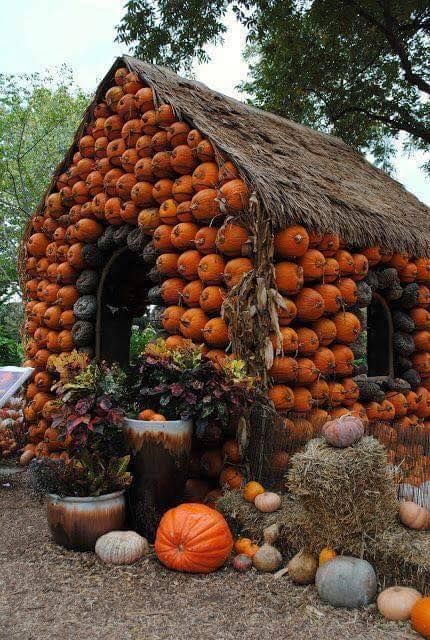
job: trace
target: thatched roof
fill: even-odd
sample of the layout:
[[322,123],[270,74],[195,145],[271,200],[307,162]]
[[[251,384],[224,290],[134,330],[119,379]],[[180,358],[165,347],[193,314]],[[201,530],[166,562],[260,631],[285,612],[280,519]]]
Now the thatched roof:
[[[348,243],[363,246],[378,243],[392,250],[403,250],[415,255],[430,254],[430,210],[400,184],[372,165],[340,139],[316,131],[275,115],[242,103],[210,89],[202,83],[182,78],[168,69],[145,63],[128,55],[117,59],[98,88],[95,100],[99,100],[111,81],[116,68],[125,65],[140,76],[142,80],[153,88],[157,101],[171,103],[180,118],[188,121],[210,138],[220,154],[229,156],[258,195],[267,214],[271,216],[275,229],[297,221],[310,229],[339,232]],[[87,117],[93,106],[89,106]]]

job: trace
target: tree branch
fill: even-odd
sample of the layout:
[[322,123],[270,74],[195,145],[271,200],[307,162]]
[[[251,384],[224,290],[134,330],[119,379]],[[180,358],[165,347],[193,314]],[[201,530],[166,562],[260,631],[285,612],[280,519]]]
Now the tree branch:
[[425,81],[420,75],[414,72],[405,47],[403,42],[399,36],[399,26],[397,21],[392,14],[389,5],[389,0],[384,0],[383,4],[384,22],[380,22],[374,15],[365,8],[356,0],[345,0],[345,2],[356,9],[359,15],[383,33],[392,50],[396,54],[399,59],[402,70],[403,69],[405,78],[411,85],[417,87],[420,91],[430,94],[430,84]]
[[344,109],[333,117],[333,121],[335,122],[348,113],[360,113],[365,115],[374,120],[384,123],[397,132],[403,130],[418,138],[422,139],[428,143],[430,143],[430,131],[418,123],[408,123],[408,122],[390,118],[381,114],[374,113],[371,110],[360,107],[352,107],[352,106]]

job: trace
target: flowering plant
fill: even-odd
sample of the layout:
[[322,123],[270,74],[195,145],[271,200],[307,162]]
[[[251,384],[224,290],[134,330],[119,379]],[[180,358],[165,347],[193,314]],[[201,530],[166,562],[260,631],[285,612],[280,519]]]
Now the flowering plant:
[[247,375],[245,362],[226,358],[224,362],[216,364],[205,356],[201,349],[190,341],[186,341],[183,346],[172,349],[167,346],[164,340],[160,339],[146,346],[136,366],[135,376],[138,382],[133,385],[133,413],[138,413],[142,406],[155,409],[170,419],[192,419],[196,427],[197,435],[203,434],[207,426],[215,423],[222,428],[226,428],[231,420],[243,414],[251,403],[254,389],[254,379]]

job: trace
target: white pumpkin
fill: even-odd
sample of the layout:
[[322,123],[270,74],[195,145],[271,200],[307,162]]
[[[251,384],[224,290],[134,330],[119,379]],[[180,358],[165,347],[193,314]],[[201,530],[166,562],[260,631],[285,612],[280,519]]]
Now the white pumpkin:
[[123,565],[131,564],[137,561],[149,552],[149,545],[146,539],[133,531],[113,531],[105,534],[98,539],[95,546],[95,552],[102,561],[108,564]]
[[279,509],[281,505],[281,499],[279,495],[275,493],[271,492],[265,492],[256,496],[254,500],[254,504],[256,508],[260,511],[264,513],[270,513],[275,511]]
[[399,586],[393,586],[382,591],[377,598],[377,604],[379,612],[387,619],[392,621],[407,620],[410,618],[411,612],[414,605],[422,596],[420,592],[412,588]]

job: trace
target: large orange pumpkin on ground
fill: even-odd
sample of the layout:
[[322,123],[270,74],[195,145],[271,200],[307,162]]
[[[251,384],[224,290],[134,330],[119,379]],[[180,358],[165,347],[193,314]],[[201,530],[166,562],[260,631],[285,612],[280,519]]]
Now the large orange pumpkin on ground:
[[233,549],[233,538],[226,522],[222,515],[215,510],[201,504],[193,503],[186,503],[167,511],[162,518],[156,534],[155,545],[155,551],[158,558],[164,565],[171,569],[193,573],[209,573],[216,570],[224,564]]

